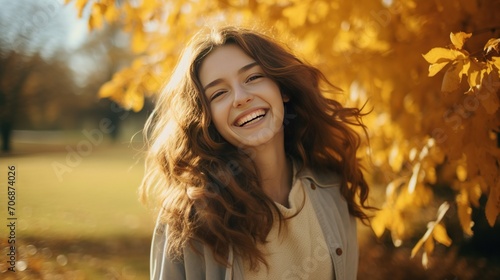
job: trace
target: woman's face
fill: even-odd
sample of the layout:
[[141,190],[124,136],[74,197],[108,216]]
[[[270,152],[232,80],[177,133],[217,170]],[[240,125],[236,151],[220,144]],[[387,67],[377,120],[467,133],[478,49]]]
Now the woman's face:
[[266,76],[263,70],[256,61],[244,53],[241,48],[236,45],[225,45],[216,48],[203,60],[199,72],[199,77],[203,88],[203,92],[209,102],[212,119],[217,130],[228,142],[237,147],[246,146],[257,147],[267,143],[283,134],[284,102],[283,97],[276,82]]

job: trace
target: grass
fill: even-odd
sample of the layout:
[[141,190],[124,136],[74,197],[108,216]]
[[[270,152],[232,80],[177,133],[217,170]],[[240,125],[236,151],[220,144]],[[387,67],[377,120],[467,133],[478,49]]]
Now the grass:
[[[7,173],[6,165],[15,165],[17,170],[16,189],[16,202],[18,261],[23,261],[28,267],[14,275],[6,271],[5,260],[0,267],[0,278],[27,279],[148,279],[149,252],[150,240],[154,219],[149,211],[139,203],[137,190],[143,175],[143,162],[137,156],[135,151],[126,145],[119,144],[113,145],[104,143],[86,150],[80,149],[84,156],[78,161],[68,157],[69,153],[67,147],[77,150],[78,143],[67,145],[39,145],[35,147],[29,144],[15,143],[14,150],[19,152],[4,156],[1,160],[2,179]],[[0,216],[5,220],[7,213],[5,209],[0,209]],[[2,199],[6,197],[6,188],[2,187],[0,193]],[[56,171],[55,166],[62,167],[66,172]],[[4,186],[5,182],[0,182]]]

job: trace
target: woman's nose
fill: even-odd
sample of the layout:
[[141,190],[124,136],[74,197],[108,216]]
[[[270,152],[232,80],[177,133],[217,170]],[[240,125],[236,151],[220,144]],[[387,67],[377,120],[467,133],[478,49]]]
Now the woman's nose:
[[233,106],[235,107],[239,107],[248,103],[253,100],[253,95],[247,91],[242,87],[240,86],[238,86],[234,88],[234,97]]

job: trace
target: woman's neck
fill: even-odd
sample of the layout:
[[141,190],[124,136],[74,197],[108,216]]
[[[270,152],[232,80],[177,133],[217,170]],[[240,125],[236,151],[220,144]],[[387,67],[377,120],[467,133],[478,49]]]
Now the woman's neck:
[[288,198],[292,183],[293,172],[292,169],[292,164],[286,155],[284,147],[284,142],[282,137],[276,137],[277,139],[266,145],[255,150],[255,154],[254,161],[259,171],[263,190],[272,200],[286,207],[289,207]]

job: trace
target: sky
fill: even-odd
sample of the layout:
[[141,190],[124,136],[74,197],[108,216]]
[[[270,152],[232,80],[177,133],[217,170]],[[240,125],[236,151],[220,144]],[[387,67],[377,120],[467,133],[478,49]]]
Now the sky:
[[77,12],[72,3],[64,5],[63,0],[22,0],[18,1],[4,0],[0,0],[0,30],[0,48],[8,50],[14,50],[28,54],[39,52],[46,59],[52,58],[58,50],[63,50],[70,51],[76,49],[84,40],[88,32],[86,22],[77,18]]
[[87,23],[87,19],[78,19],[77,10],[74,5],[74,1],[66,5],[63,0],[21,0],[17,1],[7,0],[0,0],[0,43],[0,55],[14,50],[29,57],[38,52],[44,60],[49,61],[57,59],[67,64],[73,72],[74,81],[78,87],[84,87],[93,76],[98,75],[105,69],[102,63],[106,58],[104,49],[98,45],[94,45],[92,50],[83,51],[79,49],[90,37]]

